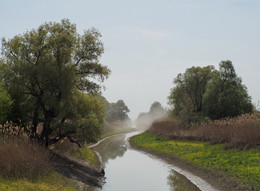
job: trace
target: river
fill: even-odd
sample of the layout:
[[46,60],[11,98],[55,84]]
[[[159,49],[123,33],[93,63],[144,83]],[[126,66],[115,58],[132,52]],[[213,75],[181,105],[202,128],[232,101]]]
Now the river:
[[128,142],[128,138],[139,133],[135,132],[122,135],[119,135],[108,138],[91,148],[99,155],[105,170],[105,183],[102,190],[105,191],[172,191],[185,191],[216,190],[199,178],[171,164],[169,164],[159,159],[140,151],[135,150],[131,148]]

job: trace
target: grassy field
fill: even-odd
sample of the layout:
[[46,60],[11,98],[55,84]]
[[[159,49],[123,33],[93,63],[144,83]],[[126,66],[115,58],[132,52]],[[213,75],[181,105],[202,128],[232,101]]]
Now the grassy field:
[[11,124],[8,129],[4,126],[0,126],[0,190],[7,191],[50,191],[48,190],[57,191],[63,190],[66,191],[71,191],[76,190],[68,184],[68,179],[63,176],[55,171],[55,162],[51,160],[53,156],[50,151],[41,145],[36,142],[30,141],[27,134],[24,133],[24,131],[20,131],[17,127]]
[[155,135],[149,132],[145,132],[141,134],[136,136],[131,139],[131,144],[142,148],[142,149],[158,153],[159,154],[165,154],[171,157],[176,157],[186,161],[195,165],[201,167],[219,172],[224,175],[224,177],[232,179],[238,182],[240,187],[244,188],[246,190],[260,190],[260,150],[258,149],[243,150],[235,149],[224,149],[225,145],[223,144],[212,144],[208,142],[191,141],[179,140],[172,140]]

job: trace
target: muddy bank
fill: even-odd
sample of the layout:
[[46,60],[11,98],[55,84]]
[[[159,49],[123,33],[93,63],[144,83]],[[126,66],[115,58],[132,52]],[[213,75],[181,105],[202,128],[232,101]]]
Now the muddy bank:
[[75,189],[80,191],[91,190],[101,190],[104,180],[103,181],[103,176],[99,167],[88,164],[86,161],[81,160],[65,156],[61,154],[53,153],[53,155],[52,159],[54,162],[56,171],[61,174],[65,177],[69,179],[70,182]]
[[[202,182],[206,181],[205,182],[212,186],[213,187],[209,189],[223,191],[242,191],[245,189],[239,188],[238,187],[238,183],[222,174],[218,172],[203,168],[198,167],[192,164],[178,158],[169,156],[170,155],[164,154],[163,154],[145,149],[141,147],[133,145],[131,142],[131,137],[129,141],[129,142],[132,149],[138,150],[146,153],[153,157],[157,158],[166,162],[174,167],[176,167],[174,170],[186,176],[189,176],[189,174],[193,177],[189,178],[191,181],[199,187],[204,187],[204,185],[197,185],[200,184],[205,184]],[[192,180],[195,177],[199,177],[200,178],[197,180]],[[205,180],[203,181],[199,180],[200,179]]]

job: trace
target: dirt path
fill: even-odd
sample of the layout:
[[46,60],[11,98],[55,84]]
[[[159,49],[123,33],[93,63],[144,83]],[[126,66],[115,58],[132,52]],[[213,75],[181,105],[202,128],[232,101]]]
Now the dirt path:
[[72,184],[76,187],[76,189],[81,191],[90,190],[101,190],[102,186],[102,182],[104,182],[103,177],[100,170],[94,167],[83,161],[76,160],[65,157],[55,153],[53,153],[53,160],[55,163],[55,167],[56,171],[71,180]]

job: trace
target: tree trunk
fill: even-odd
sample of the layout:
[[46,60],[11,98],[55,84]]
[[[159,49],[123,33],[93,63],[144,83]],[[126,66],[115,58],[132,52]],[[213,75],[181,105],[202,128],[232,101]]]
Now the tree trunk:
[[38,115],[38,107],[36,107],[34,111],[33,122],[32,132],[30,136],[31,136],[32,139],[37,138],[35,139],[39,138],[39,135],[37,135],[37,127],[39,122]]
[[43,130],[41,135],[40,137],[40,141],[41,141],[44,146],[45,144],[46,149],[49,145],[49,136],[51,132],[51,128],[50,127],[52,118],[51,120],[51,117],[47,116],[46,115],[44,122]]

